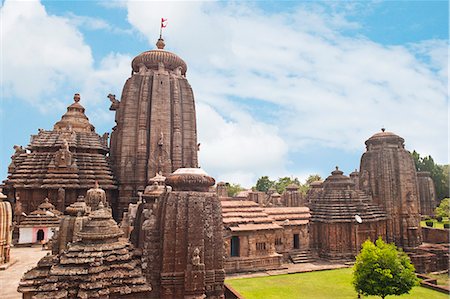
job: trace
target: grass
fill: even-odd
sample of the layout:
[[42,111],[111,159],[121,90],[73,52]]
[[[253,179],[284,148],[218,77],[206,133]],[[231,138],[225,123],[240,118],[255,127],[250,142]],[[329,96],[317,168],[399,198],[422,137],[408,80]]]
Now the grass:
[[[345,268],[343,269],[311,272],[303,273],[253,278],[238,278],[225,280],[226,282],[239,292],[245,299],[305,299],[309,298],[320,299],[348,299],[357,298],[357,293],[355,292],[351,283],[352,275],[352,268]],[[424,299],[449,299],[448,295],[435,291],[421,287],[414,287],[410,294],[399,296],[389,296],[385,299]],[[379,297],[371,296],[361,298],[381,298]]]
[[[430,220],[434,222],[433,228],[437,228],[444,229],[444,223],[449,223],[449,221],[448,220],[444,220],[441,222],[439,222],[435,219]],[[427,227],[426,225],[426,221],[422,221],[420,222],[422,227]]]

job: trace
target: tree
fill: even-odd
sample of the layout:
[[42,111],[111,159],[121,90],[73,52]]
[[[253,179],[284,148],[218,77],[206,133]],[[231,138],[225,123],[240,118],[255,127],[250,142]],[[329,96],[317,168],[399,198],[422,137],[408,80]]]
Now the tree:
[[384,298],[388,295],[401,295],[409,292],[413,286],[418,285],[418,280],[415,274],[415,268],[411,263],[409,258],[402,250],[398,250],[394,244],[386,244],[380,237],[375,244],[369,240],[365,241],[362,245],[361,251],[356,258],[356,262],[353,268],[353,284],[357,292],[366,295],[374,295]]
[[279,178],[274,184],[274,186],[276,190],[279,194],[281,194],[285,191],[287,186],[294,183],[300,187],[301,183],[299,182],[298,178],[284,177],[283,178]]
[[228,182],[226,186],[227,188],[227,192],[229,197],[233,197],[234,196],[239,192],[245,190],[240,184],[228,184]]
[[450,215],[450,198],[446,198],[444,199],[443,199],[438,207],[436,207],[435,212],[436,217],[449,217]]
[[319,181],[322,179],[320,175],[318,174],[311,174],[313,175],[309,175],[305,183],[300,186],[300,192],[304,195],[306,195],[309,189],[310,189],[310,185],[312,182]]
[[271,188],[274,184],[275,182],[270,180],[268,176],[263,176],[258,179],[258,180],[255,187],[256,190],[262,192],[267,192],[269,188]]
[[434,183],[436,191],[436,196],[438,200],[448,197],[450,197],[449,190],[449,165],[440,165],[436,164],[431,156],[421,157],[419,153],[414,150],[411,154],[413,158],[415,165],[417,171],[426,171],[430,172],[431,177]]

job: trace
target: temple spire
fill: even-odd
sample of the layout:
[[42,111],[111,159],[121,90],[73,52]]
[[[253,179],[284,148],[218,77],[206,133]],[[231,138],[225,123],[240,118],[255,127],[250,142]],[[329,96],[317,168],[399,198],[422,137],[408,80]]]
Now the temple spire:
[[161,18],[160,33],[159,39],[158,40],[156,44],[156,45],[158,49],[164,49],[165,43],[164,44],[164,39],[162,37],[162,29],[166,27],[167,26],[166,21],[167,23],[167,19]]

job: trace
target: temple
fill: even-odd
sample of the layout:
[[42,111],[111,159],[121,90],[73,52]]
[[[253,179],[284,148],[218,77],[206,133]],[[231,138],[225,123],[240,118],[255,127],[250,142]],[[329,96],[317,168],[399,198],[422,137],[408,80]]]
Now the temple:
[[80,103],[80,94],[75,94],[73,103],[68,107],[66,112],[54,126],[53,130],[49,131],[40,129],[37,135],[33,135],[29,146],[25,149],[20,146],[14,146],[15,151],[8,169],[9,174],[4,189],[9,201],[16,203],[15,207],[20,207],[16,214],[29,213],[37,209],[38,205],[46,198],[62,213],[66,207],[75,202],[79,195],[85,195],[87,190],[93,187],[96,179],[106,191],[108,200],[114,201],[117,185],[107,158],[108,148],[108,134],[99,136],[85,114],[85,109]]
[[386,212],[388,216],[386,230],[386,238],[388,242],[393,242],[397,245],[404,248],[413,248],[421,244],[420,219],[419,207],[420,207],[417,175],[413,159],[410,154],[405,148],[404,143],[404,139],[395,134],[382,129],[382,132],[376,133],[365,142],[366,146],[366,151],[361,158],[359,184],[362,191],[372,196],[373,202],[383,208]]
[[194,97],[192,89],[185,76],[187,69],[186,63],[175,54],[164,50],[164,41],[160,38],[157,43],[157,49],[144,52],[134,58],[132,62],[132,75],[126,82],[122,92],[121,100],[112,100],[111,110],[115,111],[115,119],[116,123],[111,136],[111,159],[114,171],[118,179],[119,193],[117,209],[119,218],[130,202],[136,202],[138,198],[138,192],[143,192],[148,180],[160,172],[166,176],[179,168],[194,168],[198,167],[197,152],[198,148]]

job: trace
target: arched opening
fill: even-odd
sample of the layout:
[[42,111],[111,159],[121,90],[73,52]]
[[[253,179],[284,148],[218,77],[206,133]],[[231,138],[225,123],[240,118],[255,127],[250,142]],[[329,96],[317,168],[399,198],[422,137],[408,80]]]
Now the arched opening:
[[44,231],[41,229],[40,228],[37,232],[37,233],[36,237],[37,236],[36,240],[39,242],[43,240],[44,240]]

